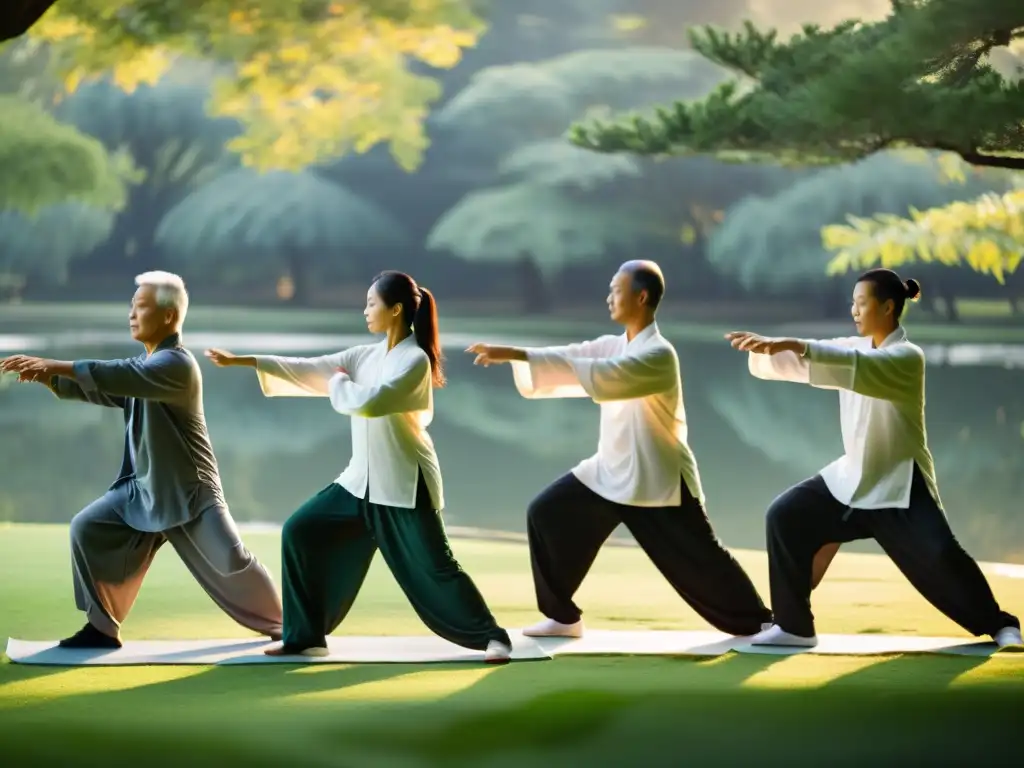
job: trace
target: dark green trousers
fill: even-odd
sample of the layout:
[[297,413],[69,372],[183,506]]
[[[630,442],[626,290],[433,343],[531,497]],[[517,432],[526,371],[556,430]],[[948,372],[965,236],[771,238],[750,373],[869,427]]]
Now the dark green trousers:
[[438,635],[451,642],[473,650],[484,650],[491,639],[510,644],[508,633],[499,627],[478,589],[453,556],[440,513],[432,509],[428,490],[421,476],[416,509],[389,507],[358,498],[334,482],[303,504],[285,523],[282,538],[284,644],[304,648],[326,645],[326,636],[339,626],[352,607],[377,548],[422,621]]

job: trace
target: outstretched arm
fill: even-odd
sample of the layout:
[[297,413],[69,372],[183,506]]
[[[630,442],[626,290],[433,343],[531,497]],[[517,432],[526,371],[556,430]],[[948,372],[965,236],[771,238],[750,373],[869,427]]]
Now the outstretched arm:
[[329,397],[329,382],[340,368],[351,368],[353,349],[322,356],[308,358],[268,355],[239,356],[222,350],[206,350],[205,355],[218,367],[240,366],[255,368],[263,395],[270,397]]
[[654,348],[637,354],[598,358],[571,357],[557,350],[531,350],[528,356],[528,365],[516,365],[514,371],[517,388],[525,398],[588,397],[599,403],[640,398],[668,391],[678,384],[678,361],[671,348]]
[[0,360],[0,372],[16,374],[21,382],[35,382],[45,385],[59,399],[90,403],[108,407],[125,408],[125,398],[106,395],[95,391],[87,392],[72,378],[45,373],[42,366],[47,362],[57,362],[24,355],[16,355]]
[[59,397],[64,392],[72,399],[81,399],[115,407],[124,405],[123,398],[137,398],[171,402],[193,387],[194,361],[182,350],[161,350],[148,357],[106,361],[100,360],[63,361],[37,358],[24,359],[12,369],[8,360],[4,362],[4,370],[16,370],[22,379],[31,380],[53,381],[54,377],[74,380],[74,384],[82,394],[81,398],[73,386],[57,383]]
[[118,396],[109,395],[95,390],[91,391],[86,391],[73,379],[62,376],[50,376],[39,381],[46,384],[53,394],[60,399],[86,402],[107,407],[123,409],[126,404],[126,398]]
[[861,348],[856,345],[858,338],[843,338],[824,341],[812,341],[790,338],[769,338],[743,332],[726,335],[736,349],[749,352],[751,373],[762,378],[796,381],[820,388],[849,390],[866,396],[893,401],[899,401],[914,397],[920,388],[925,362],[921,351],[911,345],[897,345],[885,348]]
[[[562,370],[561,378],[557,382],[549,378],[544,386],[537,387],[532,372],[535,367],[542,366],[553,371],[551,375],[557,375],[557,364],[544,366],[544,361],[595,360],[606,357],[618,337],[604,336],[597,339],[568,345],[533,348],[509,347],[479,343],[469,346],[466,351],[475,355],[474,364],[485,366],[501,363],[512,363],[515,382],[520,394],[528,398],[549,398],[592,397],[575,376]],[[538,375],[544,376],[543,371],[538,370]]]
[[824,341],[812,341],[807,344],[806,358],[810,361],[810,383],[816,387],[845,389],[869,397],[897,402],[913,399],[920,391],[925,364],[923,353],[915,347],[904,344],[881,348],[860,349]]
[[358,384],[351,380],[347,373],[339,372],[332,377],[329,384],[329,396],[334,410],[345,415],[375,418],[398,413],[421,411],[429,408],[431,387],[431,373],[429,360],[424,356],[417,355],[391,378],[372,386]]

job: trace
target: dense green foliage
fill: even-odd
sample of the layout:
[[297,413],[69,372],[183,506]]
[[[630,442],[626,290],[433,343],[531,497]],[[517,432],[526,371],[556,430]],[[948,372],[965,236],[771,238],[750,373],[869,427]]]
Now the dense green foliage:
[[113,208],[123,206],[125,198],[124,178],[127,174],[127,166],[112,159],[99,141],[81,133],[71,126],[57,122],[50,114],[33,104],[18,97],[0,95],[0,185],[0,210],[13,209],[33,213],[47,206],[72,200]]
[[59,69],[70,90],[83,80],[112,74],[115,82],[128,91],[143,83],[155,84],[177,57],[206,59],[220,66],[211,105],[214,114],[238,119],[245,131],[230,142],[246,164],[264,168],[296,169],[348,150],[364,151],[382,142],[387,144],[398,163],[409,169],[417,167],[427,143],[422,124],[430,104],[441,95],[437,81],[411,71],[410,60],[448,69],[460,60],[463,49],[474,44],[482,27],[468,0],[367,1],[347,3],[330,0],[191,0],[175,3],[153,0],[120,3],[113,13],[109,0],[63,0],[30,30],[32,38],[58,45],[60,53]]
[[733,159],[815,163],[847,162],[887,148],[910,146],[958,153],[970,163],[1022,168],[1024,159],[1024,83],[1005,80],[988,65],[984,57],[991,50],[1024,35],[1024,5],[1017,0],[894,0],[892,14],[877,23],[845,22],[827,30],[808,25],[803,32],[782,43],[774,31],[763,32],[748,23],[742,33],[730,34],[710,27],[691,31],[692,45],[708,59],[738,74],[739,78],[723,84],[706,98],[692,102],[680,101],[650,117],[632,116],[618,122],[589,122],[576,125],[569,134],[573,143],[596,151],[653,154],[712,153]]
[[164,216],[156,232],[156,243],[175,260],[189,261],[199,258],[232,283],[262,275],[273,278],[286,274],[292,282],[295,300],[301,302],[307,298],[319,269],[345,273],[352,263],[351,252],[363,248],[404,242],[403,228],[389,214],[349,190],[308,171],[297,173],[278,171],[261,173],[245,167],[229,172],[198,188]]

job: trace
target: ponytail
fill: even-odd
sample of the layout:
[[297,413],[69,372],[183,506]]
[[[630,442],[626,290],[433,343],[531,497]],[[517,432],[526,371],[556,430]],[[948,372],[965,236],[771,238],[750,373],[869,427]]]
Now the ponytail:
[[446,382],[443,367],[443,355],[440,343],[436,303],[431,292],[420,285],[419,289],[420,299],[413,318],[413,330],[416,342],[427,356],[430,363],[433,387],[442,388]]

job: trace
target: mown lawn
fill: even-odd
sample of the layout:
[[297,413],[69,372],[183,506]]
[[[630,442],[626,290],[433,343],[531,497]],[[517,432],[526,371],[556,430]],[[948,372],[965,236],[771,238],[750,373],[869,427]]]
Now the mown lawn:
[[[0,765],[9,766],[342,766],[513,766],[844,765],[981,765],[1016,753],[1024,690],[1024,653],[991,657],[778,657],[731,654],[717,659],[578,657],[489,668],[481,665],[268,665],[237,667],[46,668],[0,663]],[[0,638],[54,639],[78,628],[82,618],[73,610],[65,528],[60,526],[0,526]],[[950,636],[965,634],[914,594],[887,560],[874,555],[843,554],[816,595],[816,612],[822,632],[906,632]],[[578,597],[592,627],[704,629],[638,550],[612,547],[603,552]],[[217,612],[169,549],[159,555],[125,630],[126,638],[244,637],[247,633]],[[519,627],[535,618],[526,548],[520,544],[456,540],[452,547],[506,626]],[[344,633],[369,635],[425,633],[378,557]],[[1012,611],[1024,607],[1024,580],[991,576],[995,591]],[[276,573],[280,573],[276,534],[248,534],[247,543]],[[736,553],[766,595],[767,569],[762,552]]]

